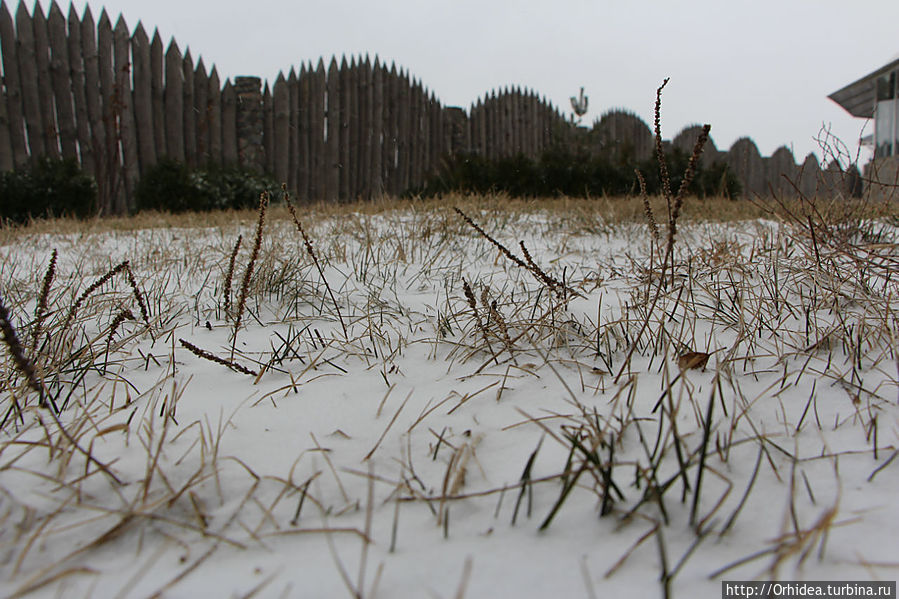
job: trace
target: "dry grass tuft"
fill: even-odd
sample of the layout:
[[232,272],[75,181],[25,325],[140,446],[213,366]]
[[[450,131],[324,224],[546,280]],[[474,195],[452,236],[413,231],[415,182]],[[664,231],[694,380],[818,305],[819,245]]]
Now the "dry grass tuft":
[[301,235],[307,253],[313,261],[331,299],[334,306],[344,334],[344,339],[349,339],[347,329],[339,305],[327,280],[309,237],[302,225],[290,200],[286,189],[286,185],[282,185],[283,195],[285,203],[296,226]]
[[514,254],[504,245],[495,239],[487,233],[476,223],[458,207],[454,207],[455,212],[460,215],[467,224],[501,251],[501,253],[518,266],[530,272],[550,290],[555,293],[564,300],[569,295],[577,295],[577,293],[558,280],[550,276],[533,261],[523,241],[518,242],[525,256],[526,261],[523,261]]

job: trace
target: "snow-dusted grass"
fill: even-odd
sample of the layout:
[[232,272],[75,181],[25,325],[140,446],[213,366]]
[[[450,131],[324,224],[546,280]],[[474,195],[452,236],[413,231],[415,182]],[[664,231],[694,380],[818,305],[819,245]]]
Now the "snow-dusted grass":
[[[312,252],[290,218],[268,216],[254,262],[255,223],[11,235],[0,251],[0,296],[35,375],[32,384],[4,351],[0,398],[0,591],[5,596],[90,597],[480,597],[719,596],[721,579],[895,579],[899,560],[897,361],[897,231],[883,221],[808,219],[679,224],[672,268],[661,269],[663,250],[642,224],[614,223],[591,211],[464,205],[465,215],[527,265],[521,241],[535,265],[521,267],[445,203],[441,206],[299,215]],[[90,286],[126,259],[130,263],[86,295]],[[60,411],[41,409],[35,385]],[[41,289],[49,279],[46,306],[39,308]],[[52,250],[59,252],[51,277],[47,273]],[[242,307],[242,279],[252,262]],[[238,235],[244,237],[228,275]]]

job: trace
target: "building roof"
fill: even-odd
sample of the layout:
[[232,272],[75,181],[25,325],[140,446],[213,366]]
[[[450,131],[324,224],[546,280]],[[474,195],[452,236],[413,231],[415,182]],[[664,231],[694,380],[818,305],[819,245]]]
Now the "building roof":
[[876,100],[876,82],[877,78],[895,69],[899,69],[899,54],[888,63],[867,75],[827,96],[855,117],[872,118]]

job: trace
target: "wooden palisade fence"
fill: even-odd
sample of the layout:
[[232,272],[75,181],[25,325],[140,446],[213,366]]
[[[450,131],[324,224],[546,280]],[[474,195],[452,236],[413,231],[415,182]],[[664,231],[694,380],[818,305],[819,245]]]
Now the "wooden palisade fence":
[[[407,72],[367,56],[302,64],[270,85],[253,76],[221,81],[214,66],[210,70],[171,40],[165,48],[157,31],[150,37],[139,22],[132,33],[121,16],[114,25],[104,9],[96,23],[88,7],[80,17],[71,5],[66,16],[54,1],[45,16],[37,3],[31,15],[22,1],[13,16],[0,0],[0,47],[3,81],[0,103],[0,172],[26,165],[34,156],[72,158],[98,181],[101,213],[123,213],[134,208],[132,191],[139,177],[165,156],[191,165],[238,164],[271,173],[303,200],[345,200],[400,194],[421,185],[449,154],[470,153],[495,158],[521,153],[535,159],[550,146],[567,144],[584,137],[584,129],[575,127],[559,110],[533,92],[514,88],[491,93],[465,110],[441,105],[437,97]],[[727,161],[750,193],[765,193],[773,185],[777,191],[790,192],[780,173],[804,179],[803,192],[813,192],[821,170],[811,154],[801,172],[787,149],[763,159],[752,141],[744,138],[726,154],[710,149],[709,156]],[[595,124],[589,142],[607,150],[627,146],[639,159],[652,149],[652,135],[644,121],[624,111],[611,111]],[[672,143],[691,147],[696,131],[688,127]]]

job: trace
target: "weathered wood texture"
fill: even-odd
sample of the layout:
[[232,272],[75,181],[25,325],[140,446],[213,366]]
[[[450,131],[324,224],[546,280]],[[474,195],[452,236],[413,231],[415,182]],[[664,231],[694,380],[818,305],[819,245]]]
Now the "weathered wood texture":
[[[99,182],[101,213],[121,213],[134,209],[133,192],[139,177],[165,157],[193,166],[238,164],[270,173],[302,201],[345,201],[414,192],[453,155],[472,154],[494,159],[522,155],[535,161],[549,149],[567,149],[640,160],[652,156],[655,141],[649,127],[637,115],[618,110],[607,112],[589,129],[575,126],[562,112],[533,91],[511,86],[489,92],[465,109],[444,106],[416,77],[375,57],[335,57],[294,67],[271,84],[253,76],[221,81],[214,65],[209,70],[171,39],[166,45],[155,30],[151,38],[140,23],[132,34],[121,16],[113,24],[104,9],[96,23],[88,7],[80,17],[72,5],[66,18],[54,1],[46,17],[37,3],[31,15],[23,1],[12,15],[4,0],[0,0],[0,46],[2,78],[0,105],[0,171],[25,166],[33,158],[44,156],[74,159]],[[709,143],[703,161],[723,161],[742,181],[745,194],[816,192],[823,182],[836,180],[834,172],[824,175],[813,155],[799,167],[786,147],[765,159],[752,141],[744,137],[723,153]],[[694,125],[673,138],[672,145],[688,152],[699,131]]]
[[142,25],[138,24],[135,33],[131,39],[133,66],[133,92],[134,114],[138,152],[138,165],[147,168],[157,163],[157,154],[153,122],[153,88],[151,62],[151,49],[149,40]]

